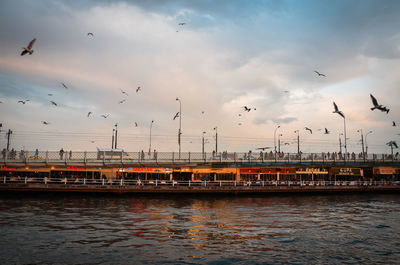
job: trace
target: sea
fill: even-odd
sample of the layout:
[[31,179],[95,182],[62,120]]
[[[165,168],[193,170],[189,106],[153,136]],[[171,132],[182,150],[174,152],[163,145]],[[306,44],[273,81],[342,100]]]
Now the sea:
[[0,197],[0,264],[400,264],[400,194],[359,193],[355,194],[327,195],[303,194],[252,196],[216,195],[101,195],[57,193],[2,193]]

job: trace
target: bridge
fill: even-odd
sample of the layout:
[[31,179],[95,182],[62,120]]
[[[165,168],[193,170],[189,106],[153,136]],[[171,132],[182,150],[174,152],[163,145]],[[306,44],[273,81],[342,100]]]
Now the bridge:
[[127,152],[118,150],[93,152],[85,151],[71,151],[67,152],[51,151],[13,151],[3,152],[0,161],[0,165],[17,166],[59,166],[72,165],[90,167],[95,167],[99,166],[106,167],[155,165],[162,166],[177,166],[184,165],[188,166],[205,165],[222,165],[229,166],[252,165],[268,166],[279,165],[322,165],[326,166],[343,165],[363,165],[367,166],[376,165],[400,165],[400,157],[398,154],[394,155],[382,154],[359,154],[349,153],[345,155],[338,153],[284,153],[262,152],[257,153],[253,152],[182,152],[156,152],[146,153],[142,151],[134,152]]

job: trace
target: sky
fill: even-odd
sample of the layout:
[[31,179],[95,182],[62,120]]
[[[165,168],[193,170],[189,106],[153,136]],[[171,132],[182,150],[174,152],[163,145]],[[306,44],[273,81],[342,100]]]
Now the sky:
[[[379,0],[297,1],[272,0],[256,1],[185,1],[181,0],[125,1],[0,0],[0,148],[7,145],[6,131],[12,130],[10,148],[30,150],[67,150],[94,151],[98,147],[111,147],[112,129],[118,123],[118,147],[128,151],[149,150],[151,134],[151,150],[178,152],[179,118],[173,120],[181,102],[182,152],[201,152],[203,135],[205,139],[205,150],[209,152],[215,149],[215,133],[218,132],[218,151],[247,151],[269,146],[272,151],[280,138],[282,152],[297,152],[297,135],[294,131],[299,130],[300,148],[303,153],[318,152],[339,152],[339,135],[344,132],[343,118],[333,112],[333,101],[346,116],[347,148],[349,152],[361,152],[361,131],[367,135],[368,153],[390,153],[390,148],[385,144],[392,140],[400,142],[400,88],[400,1]],[[389,108],[391,112],[371,111],[372,104],[369,94],[373,94],[381,104]],[[34,53],[20,56],[23,49],[35,37]],[[17,101],[30,99],[25,105]],[[314,71],[322,72],[326,77],[317,75]],[[253,109],[249,112],[244,111],[243,106]],[[304,128],[312,128],[312,134]]]

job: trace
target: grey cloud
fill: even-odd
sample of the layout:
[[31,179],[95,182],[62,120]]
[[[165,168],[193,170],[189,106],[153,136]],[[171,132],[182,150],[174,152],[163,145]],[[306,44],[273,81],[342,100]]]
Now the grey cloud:
[[290,123],[299,120],[295,117],[286,117],[284,118],[274,118],[271,120],[275,123],[282,124],[288,124]]

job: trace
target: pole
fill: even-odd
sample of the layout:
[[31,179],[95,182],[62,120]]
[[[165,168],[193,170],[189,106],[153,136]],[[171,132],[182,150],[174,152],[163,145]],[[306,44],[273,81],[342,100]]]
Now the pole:
[[342,146],[341,139],[340,135],[343,135],[341,134],[339,134],[339,141],[340,153],[342,153]]
[[150,130],[150,135],[149,148],[149,152],[148,152],[150,156],[151,152],[151,146],[152,132],[152,127],[154,120],[151,121]]
[[9,151],[10,141],[10,137],[12,133],[13,132],[9,129],[7,133],[7,151]]
[[371,131],[369,131],[365,136],[365,147],[366,151],[365,152],[367,155],[368,157],[368,151],[367,136],[371,133],[373,132]]
[[296,130],[295,133],[297,132],[298,136],[297,134],[297,144],[298,154],[300,154],[299,141],[300,143],[299,134],[299,130]]
[[276,154],[277,150],[276,141],[276,132],[279,127],[280,129],[280,125],[278,125],[275,130],[274,133],[274,147],[275,159],[276,161]]
[[280,136],[282,136],[282,134],[279,134],[278,137],[278,152],[279,154],[281,149],[280,148],[281,145],[280,142]]
[[202,154],[204,160],[204,136],[205,132],[203,132],[202,139]]
[[112,138],[112,145],[111,149],[115,148],[114,147],[114,135],[115,129],[113,129]]
[[179,126],[178,137],[179,153],[179,160],[181,157],[181,133],[182,135],[181,127],[181,119],[182,115],[181,104],[181,100],[178,98],[175,99],[178,101],[179,101],[179,107],[180,105],[179,112]]
[[216,140],[215,152],[218,153],[218,138],[217,127],[214,128],[214,129],[216,132],[216,136],[215,134]]
[[361,131],[361,136],[362,150],[363,158],[365,159],[364,144],[364,139],[362,129]]
[[117,149],[117,135],[118,131],[117,130],[117,124],[115,124],[115,149]]
[[347,150],[347,144],[346,129],[346,121],[344,117],[344,138],[345,142],[344,143],[345,153],[344,158],[346,162]]

